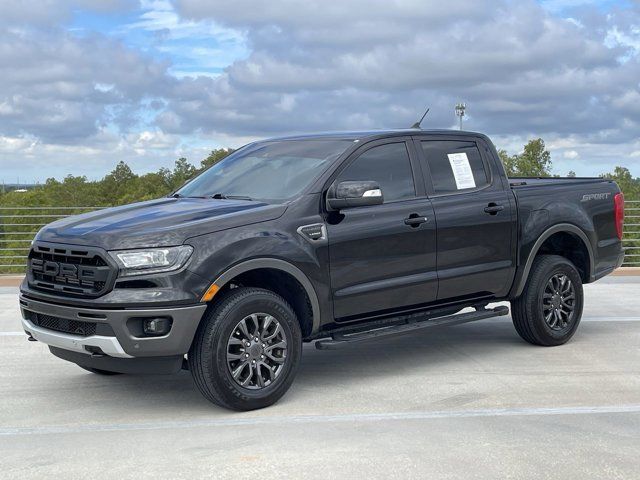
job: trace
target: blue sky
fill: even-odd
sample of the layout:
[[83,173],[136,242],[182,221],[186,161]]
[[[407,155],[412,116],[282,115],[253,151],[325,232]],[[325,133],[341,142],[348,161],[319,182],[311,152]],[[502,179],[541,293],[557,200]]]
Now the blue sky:
[[552,152],[555,173],[601,174],[621,164],[640,177],[640,1],[530,0],[452,0],[444,5],[437,0],[308,0],[304,3],[291,0],[215,2],[204,0],[48,0],[35,9],[16,1],[0,3],[0,61],[6,73],[0,77],[0,182],[33,181],[75,173],[99,179],[123,159],[140,173],[171,165],[181,155],[196,164],[214,147],[239,146],[254,139],[297,132],[410,126],[426,105],[432,107],[425,127],[455,128],[454,104],[463,100],[469,105],[464,127],[490,134],[498,147],[516,154],[530,138],[543,137]]
[[66,28],[80,37],[99,33],[119,40],[131,48],[142,52],[159,61],[164,61],[170,64],[170,73],[178,77],[206,75],[215,76],[223,73],[224,69],[235,61],[244,59],[250,54],[245,36],[242,32],[220,26],[213,21],[202,21],[198,22],[181,19],[169,1],[141,2],[137,8],[129,11],[95,12],[79,9],[74,10],[72,20]]

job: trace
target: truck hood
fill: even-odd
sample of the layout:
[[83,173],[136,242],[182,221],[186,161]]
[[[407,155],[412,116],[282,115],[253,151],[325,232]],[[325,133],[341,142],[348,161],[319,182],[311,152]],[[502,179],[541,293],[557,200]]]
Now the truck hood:
[[203,199],[197,198],[166,198],[106,209],[62,219],[45,226],[36,236],[36,240],[68,244],[100,247],[109,250],[179,245],[184,243],[188,238],[236,227],[275,219],[282,215],[286,209],[286,205],[272,205],[256,201]]

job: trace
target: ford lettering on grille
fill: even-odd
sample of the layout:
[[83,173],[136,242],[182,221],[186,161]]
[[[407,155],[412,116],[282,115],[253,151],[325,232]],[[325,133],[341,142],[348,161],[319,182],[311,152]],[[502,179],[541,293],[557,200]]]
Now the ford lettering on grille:
[[33,272],[54,277],[60,277],[81,282],[87,282],[106,281],[109,272],[95,267],[71,264],[67,263],[51,261],[45,261],[35,258],[31,260],[31,267]]
[[66,246],[44,243],[34,244],[29,256],[28,280],[30,287],[40,290],[70,295],[96,297],[105,294],[112,286],[115,279],[116,267],[110,264],[104,253],[94,248],[70,248]]

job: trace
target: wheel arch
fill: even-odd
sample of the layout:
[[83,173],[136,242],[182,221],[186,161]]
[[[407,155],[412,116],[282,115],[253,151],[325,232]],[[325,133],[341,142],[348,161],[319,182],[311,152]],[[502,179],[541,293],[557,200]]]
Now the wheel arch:
[[[311,282],[303,271],[294,265],[284,260],[273,258],[258,258],[244,261],[231,267],[217,277],[213,284],[222,289],[234,280],[255,272],[270,270],[280,272],[293,278],[298,283],[305,293],[311,308],[311,324],[309,334],[315,333],[319,330],[321,317],[320,306],[317,294]],[[274,287],[273,289],[276,293],[280,293]],[[304,332],[304,325],[301,326]],[[296,309],[296,305],[291,305]],[[300,321],[304,321],[301,317]]]
[[[576,240],[586,254],[586,261],[588,264],[586,267],[578,265],[585,283],[592,281],[594,268],[594,257],[592,245],[584,231],[575,225],[566,223],[554,225],[543,232],[538,238],[534,244],[528,256],[523,268],[523,272],[512,296],[517,297],[522,293],[528,279],[533,262],[538,255],[545,252],[544,248],[550,241],[563,235],[567,235]],[[553,250],[549,253],[557,254],[572,260],[571,256],[558,251]]]

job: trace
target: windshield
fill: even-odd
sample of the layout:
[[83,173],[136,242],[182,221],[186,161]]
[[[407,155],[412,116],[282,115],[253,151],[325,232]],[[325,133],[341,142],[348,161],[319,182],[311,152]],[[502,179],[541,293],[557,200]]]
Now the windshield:
[[298,140],[262,142],[245,147],[227,157],[207,170],[176,192],[178,196],[228,198],[239,197],[272,202],[291,199],[304,190],[320,172],[348,148],[352,140],[328,140]]

